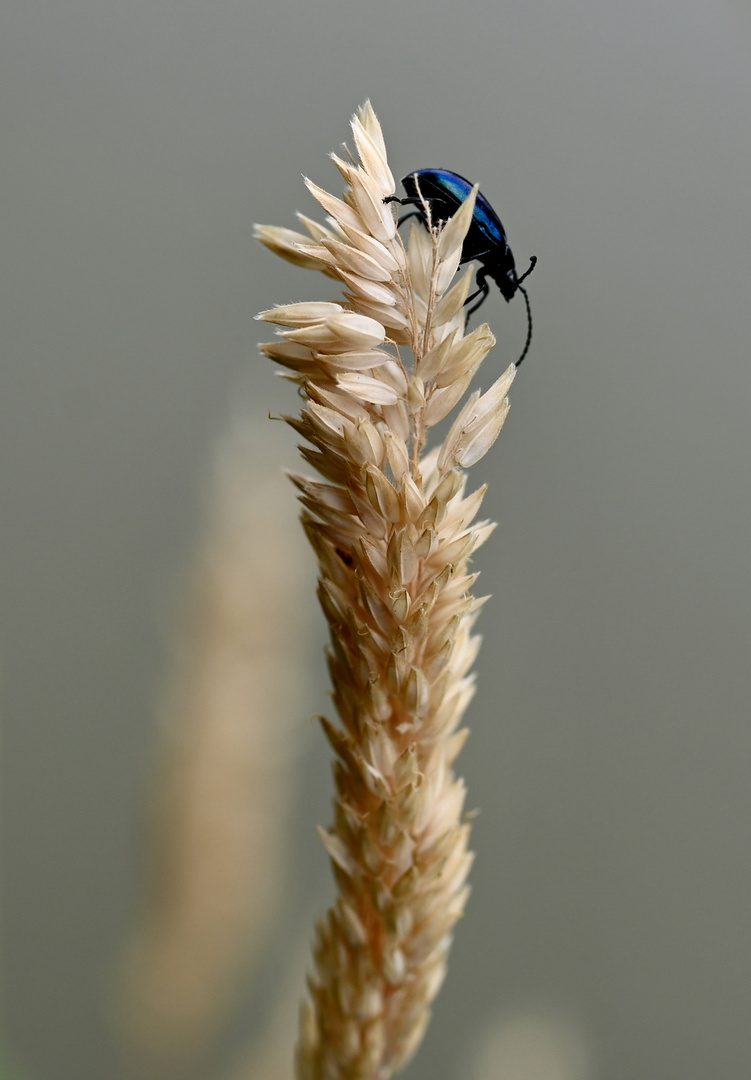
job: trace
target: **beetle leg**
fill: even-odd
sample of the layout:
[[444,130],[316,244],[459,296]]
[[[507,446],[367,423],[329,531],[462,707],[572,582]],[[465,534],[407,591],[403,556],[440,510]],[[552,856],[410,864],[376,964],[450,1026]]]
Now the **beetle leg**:
[[415,198],[406,198],[402,199],[395,195],[383,197],[383,202],[387,204],[396,202],[401,205],[409,205],[422,206],[423,204],[422,200]]
[[473,301],[476,297],[481,296],[477,302],[467,313],[467,320],[481,305],[489,294],[489,284],[486,278],[486,270],[482,266],[477,272],[476,276],[477,290],[466,299],[465,306]]
[[397,203],[401,206],[413,205],[422,208],[419,210],[413,210],[398,219],[397,227],[401,227],[404,222],[413,218],[417,218],[424,223],[424,213],[423,204],[421,200],[409,198],[401,199],[396,196],[390,196],[383,199],[383,203]]
[[423,218],[420,212],[415,210],[399,218],[398,223],[398,227],[400,227],[407,221],[413,218],[417,218],[423,221]]

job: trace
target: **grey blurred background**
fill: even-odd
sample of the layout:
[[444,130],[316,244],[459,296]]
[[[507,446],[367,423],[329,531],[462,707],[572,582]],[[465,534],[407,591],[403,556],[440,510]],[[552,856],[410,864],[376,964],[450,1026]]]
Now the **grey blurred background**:
[[[250,394],[257,419],[295,409],[294,393],[256,353],[254,313],[275,303],[334,296],[334,284],[276,260],[251,240],[253,221],[294,226],[294,210],[317,213],[300,174],[338,192],[342,183],[326,154],[349,137],[349,114],[369,96],[383,125],[395,175],[439,164],[478,180],[504,222],[519,266],[540,257],[529,286],[536,331],[513,391],[511,416],[495,450],[472,472],[492,485],[485,506],[500,527],[478,557],[482,589],[495,597],[483,614],[479,691],[468,718],[473,734],[461,762],[477,817],[470,911],[457,932],[448,979],[409,1080],[468,1080],[480,1047],[496,1080],[518,1080],[503,1034],[553,1015],[582,1051],[569,1072],[523,1073],[533,1080],[745,1080],[751,1073],[751,724],[751,584],[749,573],[751,406],[751,8],[747,2],[385,2],[209,0],[4,0],[0,14],[2,392],[0,396],[2,551],[3,972],[6,1039],[26,1077],[56,1080],[124,1076],[107,1013],[113,970],[138,897],[144,789],[152,770],[156,700],[164,668],[171,604],[198,530],[200,481],[236,394]],[[330,870],[311,826],[330,820],[329,754],[301,715],[301,760],[289,898],[264,960],[261,983],[249,990],[215,1056],[213,1076],[222,1076],[258,1025],[277,970],[275,947],[308,926],[311,896],[325,904]],[[493,291],[483,311],[500,341],[487,363],[497,372],[517,355],[525,334],[524,308]],[[311,711],[327,708],[320,619],[310,658]]]

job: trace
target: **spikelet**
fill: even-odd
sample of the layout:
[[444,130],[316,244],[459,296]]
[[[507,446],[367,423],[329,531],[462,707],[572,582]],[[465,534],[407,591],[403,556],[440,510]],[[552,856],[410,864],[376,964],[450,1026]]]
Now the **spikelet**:
[[286,419],[307,444],[300,452],[321,478],[296,475],[305,530],[319,560],[319,599],[330,628],[329,666],[340,724],[320,720],[335,754],[335,821],[328,831],[320,830],[338,885],[338,899],[319,925],[297,1051],[298,1080],[386,1080],[400,1070],[416,1051],[429,1021],[430,1005],[444,978],[452,930],[468,899],[469,825],[463,818],[465,787],[452,768],[467,733],[459,727],[475,686],[471,670],[480,640],[471,633],[481,601],[472,598],[469,559],[494,526],[475,522],[485,490],[466,495],[464,469],[486,454],[505,421],[514,364],[484,394],[472,393],[441,444],[428,451],[428,433],[458,405],[495,340],[486,324],[466,335],[463,305],[470,289],[470,270],[452,287],[474,208],[476,189],[447,223],[412,226],[407,247],[397,233],[394,209],[383,201],[396,190],[378,120],[369,102],[351,119],[359,163],[333,158],[347,184],[341,200],[305,181],[328,216],[326,226],[301,217],[306,233],[259,225],[257,238],[281,257],[339,279],[345,287],[344,302],[297,303],[262,312],[257,318],[281,326],[276,343],[261,346],[266,356],[285,367],[304,395],[302,415]]

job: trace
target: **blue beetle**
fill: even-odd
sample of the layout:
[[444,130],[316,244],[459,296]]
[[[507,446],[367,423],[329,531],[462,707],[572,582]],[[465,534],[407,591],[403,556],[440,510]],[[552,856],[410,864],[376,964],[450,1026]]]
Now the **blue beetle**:
[[[532,328],[531,311],[527,294],[521,283],[529,276],[537,262],[536,255],[531,258],[529,267],[521,277],[517,275],[514,259],[500,219],[486,198],[478,191],[473,217],[463,245],[460,263],[476,260],[481,264],[476,276],[477,290],[467,298],[466,305],[479,298],[467,314],[467,318],[479,308],[487,296],[490,288],[487,278],[494,280],[505,299],[509,302],[518,289],[524,296],[528,318],[528,334],[524,349],[516,365],[520,364],[526,355],[531,342]],[[408,197],[389,196],[384,201],[417,208],[400,219],[399,225],[414,215],[427,227],[429,211],[432,222],[445,221],[454,214],[471,192],[473,185],[461,175],[445,169],[425,169],[412,172],[401,180]]]

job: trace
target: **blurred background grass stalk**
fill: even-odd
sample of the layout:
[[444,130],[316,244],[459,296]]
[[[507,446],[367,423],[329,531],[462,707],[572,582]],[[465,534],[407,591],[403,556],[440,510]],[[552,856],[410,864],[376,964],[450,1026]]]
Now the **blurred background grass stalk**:
[[[160,746],[152,793],[146,891],[139,925],[129,946],[124,971],[124,998],[121,1022],[137,1076],[148,1066],[178,1070],[201,1053],[222,1024],[278,910],[287,845],[286,826],[293,763],[291,716],[298,716],[302,678],[300,658],[309,624],[301,599],[308,566],[288,487],[279,469],[266,470],[258,436],[248,419],[239,416],[218,450],[208,495],[204,537],[184,590],[170,680],[162,703]],[[264,446],[273,437],[264,432]]]

